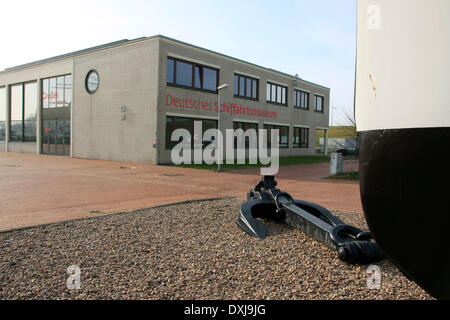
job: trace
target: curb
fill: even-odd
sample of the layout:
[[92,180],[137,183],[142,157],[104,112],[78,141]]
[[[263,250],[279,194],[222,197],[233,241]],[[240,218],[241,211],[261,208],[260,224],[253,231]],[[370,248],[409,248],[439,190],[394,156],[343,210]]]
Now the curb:
[[60,225],[73,222],[86,221],[102,218],[118,215],[133,214],[153,209],[157,209],[162,208],[174,206],[178,205],[195,203],[202,202],[207,202],[221,200],[238,199],[235,197],[222,197],[218,198],[210,198],[190,200],[165,204],[161,205],[128,211],[112,213],[110,213],[93,217],[78,218],[56,222],[50,223],[31,226],[10,229],[4,230],[0,230],[0,234],[3,234],[28,230],[41,228],[43,227]]

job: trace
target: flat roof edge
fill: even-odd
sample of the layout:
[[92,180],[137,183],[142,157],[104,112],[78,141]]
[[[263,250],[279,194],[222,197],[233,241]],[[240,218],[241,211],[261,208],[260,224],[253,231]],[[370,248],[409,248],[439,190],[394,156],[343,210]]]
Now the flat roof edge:
[[216,54],[223,57],[243,63],[256,67],[260,68],[264,70],[279,74],[290,78],[294,80],[300,80],[308,83],[314,85],[321,87],[325,89],[331,90],[331,89],[325,86],[312,82],[306,80],[301,78],[297,78],[294,76],[281,71],[265,67],[243,60],[234,57],[208,49],[195,45],[175,39],[166,36],[160,35],[155,36],[163,39],[171,41],[188,46],[201,50],[211,53]]
[[137,43],[142,41],[153,40],[158,38],[170,41],[207,52],[215,54],[223,57],[255,67],[287,77],[293,80],[297,80],[329,90],[332,90],[325,86],[300,78],[296,78],[295,76],[273,69],[265,67],[243,60],[205,48],[185,42],[159,34],[149,37],[142,37],[130,40],[124,39],[76,51],[28,63],[8,68],[0,72],[0,74],[37,66],[48,63],[71,58],[81,55],[112,48],[124,45]]
[[102,50],[117,47],[126,44],[130,44],[144,40],[152,39],[153,37],[150,38],[142,37],[132,40],[124,39],[104,44],[72,52],[64,54],[27,63],[7,68],[0,72],[0,73],[4,73],[14,71],[16,71],[30,67],[38,66],[47,63],[53,62],[70,58],[85,54],[91,53]]

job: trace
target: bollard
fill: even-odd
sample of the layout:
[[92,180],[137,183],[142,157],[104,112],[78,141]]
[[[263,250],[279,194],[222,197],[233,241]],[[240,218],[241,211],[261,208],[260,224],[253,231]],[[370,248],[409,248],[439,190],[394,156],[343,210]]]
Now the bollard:
[[331,175],[335,175],[343,172],[343,155],[340,153],[332,153],[331,156],[331,160],[330,171]]

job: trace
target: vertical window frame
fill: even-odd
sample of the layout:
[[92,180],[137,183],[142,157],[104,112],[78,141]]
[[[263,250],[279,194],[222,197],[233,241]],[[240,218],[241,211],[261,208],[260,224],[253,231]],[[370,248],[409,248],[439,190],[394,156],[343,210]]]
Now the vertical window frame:
[[[324,107],[325,97],[321,95],[315,94],[315,106],[314,108],[315,112],[322,113],[324,113]],[[318,100],[321,100],[321,108],[319,111],[318,106]]]
[[[294,127],[294,133],[293,137],[294,139],[293,144],[293,148],[298,149],[309,149],[309,134],[310,130],[309,128],[299,127]],[[296,143],[296,137],[300,138],[299,139],[299,143]]]
[[[238,81],[237,86],[238,86],[238,90],[234,89],[234,97],[248,100],[259,101],[259,79],[250,76],[242,75],[244,74],[235,73],[234,75],[234,79]],[[243,94],[241,94],[241,85],[243,81]],[[250,88],[248,87],[248,83],[250,80]],[[246,94],[249,92],[250,93],[250,97]],[[254,95],[255,92],[255,97]]]
[[[269,97],[269,91],[267,95],[269,99],[268,101],[267,99],[267,103],[269,103],[281,106],[288,107],[288,96],[289,88],[290,87],[281,85],[268,81],[267,84],[267,88],[270,89],[270,98]],[[280,97],[278,97],[278,94],[280,94]],[[281,100],[281,103],[277,102]]]
[[[218,93],[217,89],[219,85],[220,77],[220,69],[209,66],[180,59],[168,56],[166,62],[166,85],[170,86],[189,89],[202,91],[210,93]],[[177,80],[178,76],[177,71],[177,64],[180,63],[188,64],[192,66],[192,72],[191,76],[192,80],[191,82],[191,86],[177,84]],[[204,72],[205,68],[216,72],[216,77],[215,90],[205,89]],[[173,82],[169,82],[167,73],[168,71],[168,60],[172,60],[174,65],[173,67],[174,71],[173,78]],[[201,84],[201,88],[197,88],[195,81],[196,68],[199,68]]]

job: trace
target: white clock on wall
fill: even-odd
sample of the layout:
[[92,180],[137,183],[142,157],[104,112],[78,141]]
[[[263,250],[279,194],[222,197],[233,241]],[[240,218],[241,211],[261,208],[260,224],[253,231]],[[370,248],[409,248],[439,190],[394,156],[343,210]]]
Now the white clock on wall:
[[90,71],[89,71],[86,77],[86,81],[85,83],[87,92],[91,94],[94,94],[97,90],[99,86],[99,76],[97,72],[98,71],[92,70]]

